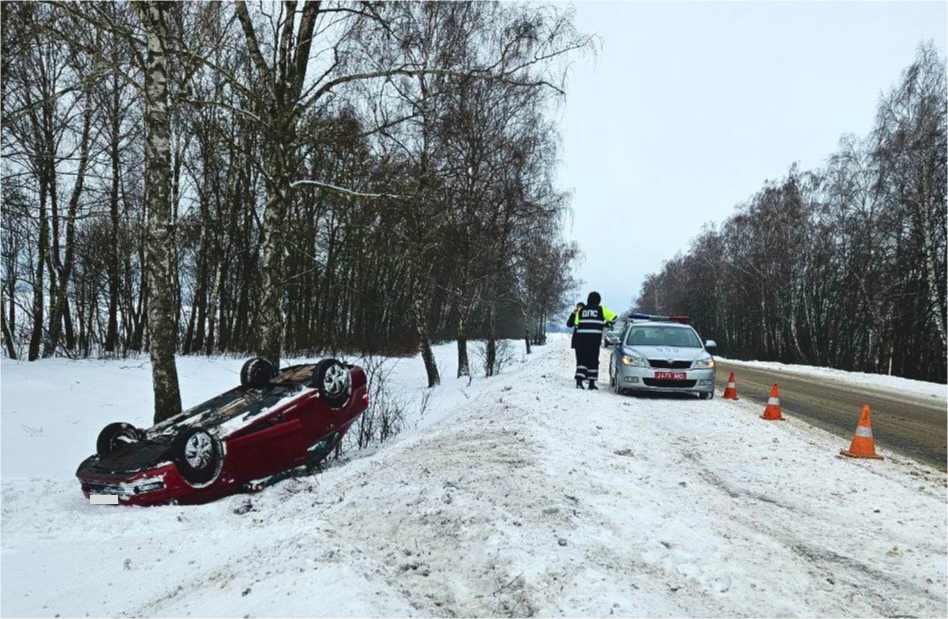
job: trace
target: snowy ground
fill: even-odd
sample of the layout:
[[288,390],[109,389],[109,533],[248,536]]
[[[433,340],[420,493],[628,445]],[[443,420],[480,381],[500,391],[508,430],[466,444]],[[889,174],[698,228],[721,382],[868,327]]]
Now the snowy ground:
[[716,357],[722,361],[735,366],[747,366],[760,369],[767,369],[794,375],[814,377],[823,380],[827,379],[859,387],[867,387],[927,398],[937,398],[943,400],[948,400],[948,385],[910,379],[894,376],[846,371],[829,368],[761,361],[741,361]]
[[[370,455],[354,457],[316,476],[289,480],[253,497],[237,496],[201,507],[120,508],[88,505],[71,475],[105,421],[147,421],[148,367],[121,370],[123,362],[2,364],[2,614],[6,616],[378,616],[486,615],[493,616],[946,616],[946,475],[896,456],[880,462],[837,459],[840,440],[796,420],[768,424],[753,403],[620,397],[571,389],[572,354],[560,341],[494,379],[464,383],[448,379],[433,395],[422,424]],[[186,402],[199,400],[231,385],[240,362],[195,360],[183,363],[182,382]],[[424,377],[419,360],[408,360],[392,374],[413,395]],[[435,351],[449,378],[453,346]]]

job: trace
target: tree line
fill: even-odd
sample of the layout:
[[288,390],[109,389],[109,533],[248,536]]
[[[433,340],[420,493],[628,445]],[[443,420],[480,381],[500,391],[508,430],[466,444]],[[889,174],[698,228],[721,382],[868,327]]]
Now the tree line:
[[2,332],[5,354],[12,358],[113,356],[148,350],[155,375],[156,419],[179,411],[175,354],[255,353],[278,364],[284,355],[342,351],[404,354],[421,351],[431,386],[441,380],[431,343],[448,339],[458,340],[459,375],[469,375],[468,339],[487,339],[486,373],[495,371],[497,339],[522,338],[527,346],[544,341],[547,317],[561,311],[579,250],[560,235],[570,196],[555,185],[558,137],[551,113],[563,98],[570,57],[589,48],[592,39],[576,31],[571,11],[549,5],[464,2],[287,2],[158,2],[2,3]]
[[727,355],[901,376],[946,383],[946,169],[946,106],[948,102],[944,59],[931,42],[920,46],[916,57],[895,85],[881,97],[873,130],[866,137],[845,136],[824,167],[806,172],[794,166],[782,180],[767,183],[720,226],[707,225],[686,251],[665,262],[661,270],[645,279],[636,303],[642,311],[667,311],[690,314],[701,333],[716,339]]

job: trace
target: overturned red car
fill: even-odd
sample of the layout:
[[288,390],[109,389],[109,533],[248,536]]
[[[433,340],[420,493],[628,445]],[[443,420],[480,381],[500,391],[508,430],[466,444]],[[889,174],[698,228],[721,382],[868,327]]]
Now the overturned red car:
[[297,467],[318,465],[334,449],[354,421],[368,408],[367,377],[362,369],[330,358],[315,364],[289,366],[277,372],[267,360],[258,357],[245,363],[241,372],[241,385],[145,430],[120,422],[107,425],[98,436],[96,454],[83,461],[76,472],[85,497],[117,497],[119,504],[146,505],[165,503],[193,504],[211,501],[236,492],[257,490],[268,481]]

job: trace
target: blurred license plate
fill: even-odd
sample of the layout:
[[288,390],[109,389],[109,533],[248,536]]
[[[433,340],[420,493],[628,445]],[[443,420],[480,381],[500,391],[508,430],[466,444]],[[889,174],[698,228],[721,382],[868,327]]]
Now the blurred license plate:
[[94,505],[118,505],[118,495],[95,494],[90,494],[90,503]]
[[655,372],[655,379],[664,380],[686,380],[686,373],[659,372]]

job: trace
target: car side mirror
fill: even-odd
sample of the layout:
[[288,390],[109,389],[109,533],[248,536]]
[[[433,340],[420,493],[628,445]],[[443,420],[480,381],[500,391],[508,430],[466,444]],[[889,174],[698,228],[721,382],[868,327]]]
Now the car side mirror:
[[716,348],[717,344],[714,340],[707,340],[705,343],[705,348]]

